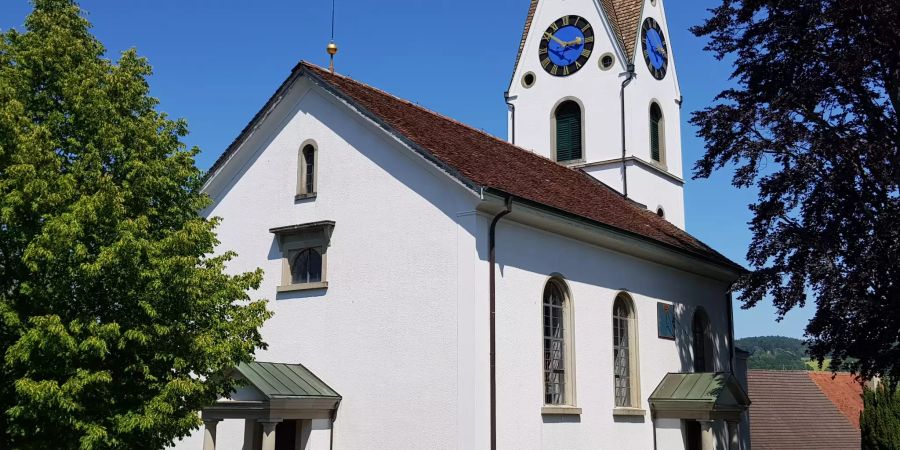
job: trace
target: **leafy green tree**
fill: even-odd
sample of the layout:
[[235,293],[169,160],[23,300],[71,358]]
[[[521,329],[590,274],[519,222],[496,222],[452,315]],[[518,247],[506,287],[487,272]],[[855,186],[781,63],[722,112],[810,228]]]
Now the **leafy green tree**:
[[893,392],[885,388],[881,387],[874,390],[866,389],[864,396],[864,409],[860,417],[860,424],[863,450],[900,450],[900,391]]
[[209,202],[200,190],[204,175],[193,164],[197,149],[188,150],[179,140],[187,133],[186,124],[156,111],[157,101],[149,96],[150,65],[132,51],[123,52],[116,64],[104,58],[104,47],[89,33],[89,25],[73,0],[36,0],[22,32],[10,30],[0,36],[0,329],[0,448],[29,449],[159,449],[200,425],[197,411],[231,389],[233,381],[218,374],[240,362],[252,359],[255,349],[264,346],[258,330],[269,315],[262,301],[251,301],[246,293],[259,286],[261,271],[228,276],[224,270],[233,253],[212,256],[218,244],[214,231],[217,222],[197,215]]
[[880,375],[900,380],[900,226],[900,125],[896,111],[900,101],[900,1],[793,0],[723,0],[704,24],[691,30],[698,36],[709,37],[707,48],[720,59],[733,59],[735,86],[720,93],[713,105],[694,114],[692,120],[706,144],[706,155],[695,165],[695,178],[703,178],[724,167],[736,167],[733,182],[737,187],[758,187],[759,200],[751,206],[753,238],[747,255],[754,271],[735,286],[747,308],[770,296],[780,315],[805,304],[809,292],[815,299],[818,311],[805,329],[810,356],[820,362],[830,357],[832,369],[846,367],[868,378]]

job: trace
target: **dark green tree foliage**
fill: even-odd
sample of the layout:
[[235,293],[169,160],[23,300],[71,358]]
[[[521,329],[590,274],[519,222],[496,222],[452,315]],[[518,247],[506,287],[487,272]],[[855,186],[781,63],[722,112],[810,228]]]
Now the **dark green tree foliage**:
[[158,449],[200,425],[197,411],[231,389],[232,381],[216,375],[239,362],[251,360],[254,350],[263,345],[258,329],[268,316],[263,302],[251,302],[246,293],[260,283],[260,271],[232,276],[223,273],[232,253],[210,258],[217,244],[214,222],[197,216],[209,201],[200,191],[202,174],[193,164],[197,150],[186,150],[180,139],[187,133],[184,121],[173,121],[155,110],[157,101],[148,95],[149,64],[129,50],[114,64],[103,57],[103,46],[89,33],[89,26],[72,0],[36,0],[24,32],[8,31],[0,35],[0,318],[0,449]]
[[834,367],[847,367],[869,378],[877,374],[900,378],[900,192],[900,126],[897,115],[900,93],[900,2],[825,0],[724,0],[705,23],[691,30],[697,35],[710,38],[707,47],[720,59],[733,59],[735,87],[721,92],[713,105],[694,114],[692,120],[707,145],[706,155],[695,165],[695,178],[709,177],[714,171],[733,164],[737,167],[732,183],[739,187],[758,186],[760,199],[752,206],[752,241],[747,256],[755,271],[736,284],[746,309],[770,295],[780,315],[805,304],[807,292],[813,293],[818,309],[806,330],[810,355],[819,362],[830,356]]
[[866,450],[900,450],[900,391],[893,392],[882,387],[874,390],[868,389],[864,392],[864,409],[861,414],[860,421],[862,444],[861,449]]
[[789,370],[810,370],[805,361],[807,352],[802,340],[779,336],[767,336],[765,337],[755,337],[739,339],[734,342],[736,346],[751,353],[748,363],[748,369]]

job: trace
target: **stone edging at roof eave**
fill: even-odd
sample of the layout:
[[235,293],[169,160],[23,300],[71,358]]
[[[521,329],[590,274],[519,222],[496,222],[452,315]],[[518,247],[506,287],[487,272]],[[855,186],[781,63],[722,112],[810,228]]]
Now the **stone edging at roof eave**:
[[302,70],[302,61],[296,64],[286,79],[253,117],[232,142],[207,171],[203,176],[202,181],[204,186],[227,162],[246,140],[248,136],[280,101],[286,91],[301,74]]
[[718,261],[700,254],[654,239],[598,221],[535,201],[520,197],[495,188],[486,187],[484,191],[501,197],[511,197],[517,202],[525,204],[534,208],[594,227],[603,231],[654,245],[669,251],[722,268],[732,272],[737,276],[743,276],[751,271],[734,262],[723,255],[716,253],[721,256],[722,260]]

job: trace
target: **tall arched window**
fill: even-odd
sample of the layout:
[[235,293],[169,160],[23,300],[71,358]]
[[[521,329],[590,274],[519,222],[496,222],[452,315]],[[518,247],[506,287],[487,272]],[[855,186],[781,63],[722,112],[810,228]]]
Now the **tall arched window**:
[[694,362],[694,372],[706,372],[711,371],[711,350],[709,340],[709,320],[704,310],[698,308],[694,315],[692,327],[692,342]]
[[654,102],[650,107],[649,121],[650,125],[650,146],[651,158],[656,162],[662,163],[664,159],[665,144],[664,137],[664,128],[663,115],[661,109],[658,104]]
[[571,307],[565,285],[559,280],[554,279],[548,282],[543,293],[544,381],[545,387],[544,392],[546,405],[574,405],[574,392],[572,384],[573,372],[571,345]]
[[554,113],[555,127],[555,156],[557,162],[575,161],[583,159],[582,138],[583,134],[582,127],[582,114],[581,107],[574,101],[570,100],[566,100],[559,105]]
[[300,153],[299,164],[298,191],[297,193],[298,197],[307,197],[314,196],[316,192],[317,184],[316,176],[317,152],[315,145],[311,144],[306,144],[302,149]]
[[627,408],[638,407],[639,397],[636,380],[637,370],[637,360],[636,355],[637,347],[635,316],[632,300],[624,293],[616,297],[613,307],[613,342],[615,406]]

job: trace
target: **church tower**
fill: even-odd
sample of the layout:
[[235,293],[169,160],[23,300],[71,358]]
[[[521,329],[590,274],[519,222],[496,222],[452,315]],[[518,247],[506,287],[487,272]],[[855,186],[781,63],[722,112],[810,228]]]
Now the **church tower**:
[[672,52],[668,42],[668,28],[662,0],[531,0],[514,73],[507,95],[509,107],[509,141],[565,165],[583,170],[681,228],[685,227],[680,124],[681,96]]

